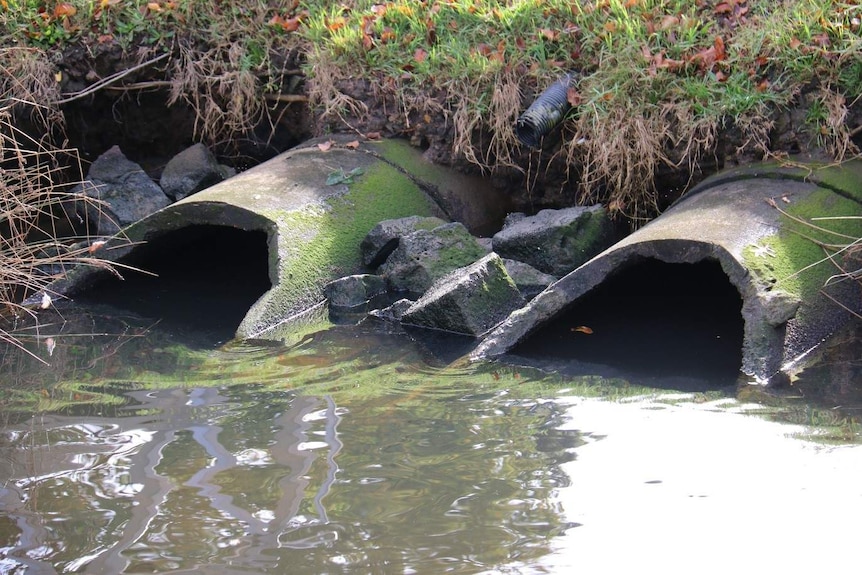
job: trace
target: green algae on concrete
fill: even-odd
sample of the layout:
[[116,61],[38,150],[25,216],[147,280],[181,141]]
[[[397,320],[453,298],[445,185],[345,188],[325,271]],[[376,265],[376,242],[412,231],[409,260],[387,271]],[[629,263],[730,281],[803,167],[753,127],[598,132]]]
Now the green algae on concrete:
[[[511,349],[619,269],[647,257],[670,263],[693,263],[703,260],[717,260],[741,297],[744,326],[741,371],[759,382],[780,381],[803,365],[810,352],[853,319],[853,313],[862,313],[862,288],[857,281],[829,281],[838,271],[819,244],[847,244],[862,236],[862,221],[853,219],[811,221],[813,217],[854,217],[862,213],[860,201],[862,162],[854,161],[831,167],[768,164],[724,172],[702,182],[657,219],[627,237],[555,283],[493,330],[473,353],[474,358],[498,355]],[[833,231],[812,230],[809,221]]]
[[[361,271],[360,242],[372,227],[382,220],[411,216],[460,217],[457,202],[449,202],[445,209],[428,193],[442,190],[441,182],[462,182],[465,187],[457,192],[469,198],[469,180],[445,168],[425,162],[405,141],[355,143],[353,137],[332,137],[313,140],[176,203],[126,228],[121,234],[124,240],[114,239],[101,251],[109,261],[121,261],[135,251],[135,245],[124,245],[129,238],[135,242],[151,242],[172,231],[197,225],[220,226],[267,233],[270,289],[254,303],[236,331],[238,338],[286,338],[285,324],[322,302],[324,284],[339,277]],[[85,289],[104,271],[83,268],[75,270],[67,279],[52,286],[57,294],[72,295]],[[483,212],[496,215],[506,203],[500,197],[486,193],[472,197],[468,217]],[[230,262],[225,262],[225,282],[230,282]],[[398,162],[385,159],[388,154],[398,158]],[[339,174],[351,174],[350,178],[332,177]]]
[[330,280],[354,273],[361,268],[360,242],[379,221],[414,215],[431,215],[438,213],[432,202],[408,176],[384,162],[371,165],[349,186],[349,192],[336,194],[320,205],[301,210],[276,210],[263,212],[282,230],[277,239],[278,266],[280,274],[279,289],[270,290],[251,309],[238,329],[239,337],[262,337],[266,332],[286,319],[283,309],[294,310],[290,317],[320,303],[323,298],[322,287]]

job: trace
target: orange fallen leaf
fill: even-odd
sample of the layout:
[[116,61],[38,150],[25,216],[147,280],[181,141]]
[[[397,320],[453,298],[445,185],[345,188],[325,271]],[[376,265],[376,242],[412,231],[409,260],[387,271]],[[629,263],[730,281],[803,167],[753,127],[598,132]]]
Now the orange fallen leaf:
[[578,326],[570,329],[573,332],[578,332],[586,334],[593,334],[593,330],[590,328],[586,326]]
[[673,15],[665,15],[662,19],[659,25],[659,29],[663,31],[670,29],[679,25],[680,23],[680,17]]
[[382,133],[374,131],[376,132],[369,132],[365,134],[365,137],[370,140],[377,140],[381,138],[381,134]]
[[349,149],[356,149],[358,148],[360,144],[358,140],[354,140],[345,144],[345,147]]
[[92,242],[88,249],[88,251],[90,254],[94,253],[103,247],[107,242],[103,240],[100,240]]
[[567,91],[567,100],[569,104],[576,107],[580,105],[582,100],[581,101],[581,96],[577,89],[570,87]]
[[77,9],[72,5],[64,2],[65,3],[59,3],[55,8],[53,13],[55,18],[62,18],[64,17],[73,16],[77,13]]
[[427,59],[428,55],[427,51],[420,47],[416,49],[413,56],[415,61],[420,63],[425,61]]
[[328,140],[324,142],[322,142],[317,144],[317,146],[321,152],[325,152],[329,151],[332,147],[334,143],[332,140]]

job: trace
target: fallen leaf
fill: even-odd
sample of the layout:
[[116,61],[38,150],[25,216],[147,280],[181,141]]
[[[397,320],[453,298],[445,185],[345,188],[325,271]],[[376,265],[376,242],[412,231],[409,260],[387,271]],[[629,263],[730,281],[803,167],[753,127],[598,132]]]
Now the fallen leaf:
[[419,63],[423,62],[427,59],[428,55],[427,51],[420,47],[415,50],[413,57],[415,61]]
[[345,144],[345,147],[349,149],[358,149],[360,144],[358,140],[354,140]]
[[54,350],[56,346],[56,343],[53,337],[48,337],[45,341],[46,350],[47,350],[49,357],[52,356]]
[[573,332],[578,332],[586,334],[593,334],[593,330],[590,327],[586,326],[578,326],[570,329]]
[[720,36],[716,36],[714,40],[715,56],[716,61],[722,61],[726,59],[726,54],[725,45],[723,40]]
[[334,143],[332,140],[328,140],[324,142],[322,142],[317,144],[317,146],[321,152],[328,152],[332,147]]
[[559,32],[548,28],[543,28],[538,31],[542,37],[550,41],[553,41],[557,39]]
[[97,251],[103,247],[107,242],[103,240],[100,240],[92,242],[87,251],[91,254],[95,253]]
[[659,30],[665,31],[671,28],[678,26],[680,23],[680,19],[678,16],[670,15],[665,15],[662,19],[659,25]]
[[781,195],[781,200],[786,203],[791,203],[791,201],[788,197],[787,195],[783,195],[782,197]]
[[40,305],[41,309],[46,309],[51,306],[52,300],[52,299],[48,293],[43,293],[43,294]]
[[575,107],[579,106],[581,103],[581,96],[577,89],[573,87],[569,87],[567,91],[567,100],[569,104]]
[[64,17],[73,16],[77,13],[77,9],[72,5],[68,3],[59,3],[55,8],[53,13],[55,18],[62,18]]
[[163,11],[161,6],[158,2],[149,2],[147,5],[147,9],[154,12],[159,12]]
[[369,132],[365,134],[365,137],[370,140],[377,140],[381,138],[381,134],[382,133],[374,131],[376,132]]

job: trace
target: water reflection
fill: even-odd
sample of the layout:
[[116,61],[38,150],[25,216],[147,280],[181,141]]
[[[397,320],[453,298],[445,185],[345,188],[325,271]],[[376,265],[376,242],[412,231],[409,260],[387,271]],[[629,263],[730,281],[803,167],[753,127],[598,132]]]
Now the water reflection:
[[[756,519],[759,531],[789,534],[795,498],[828,492],[829,497],[804,501],[805,517],[824,534],[834,532],[829,507],[862,501],[862,492],[850,481],[834,482],[828,470],[853,478],[858,467],[858,450],[844,449],[839,460],[790,434],[842,442],[858,438],[851,385],[841,386],[841,406],[826,398],[799,400],[822,374],[803,374],[783,396],[714,388],[705,393],[669,393],[638,386],[655,375],[616,380],[589,374],[553,375],[509,363],[442,367],[437,346],[364,326],[311,331],[290,347],[254,341],[214,349],[182,344],[152,325],[114,316],[109,326],[83,337],[83,327],[66,325],[55,332],[49,367],[23,355],[3,355],[3,373],[15,375],[16,387],[3,396],[6,421],[0,432],[0,573],[176,573],[562,573],[577,568],[593,573],[639,568],[639,556],[679,573],[697,559],[675,548],[689,563],[661,561],[665,542],[685,541],[686,548],[708,555],[704,542],[718,541]],[[800,425],[777,425],[801,409],[822,419],[824,413],[841,413],[822,436]],[[31,349],[45,355],[44,331]],[[838,361],[823,364],[847,371]]]
[[[9,425],[0,436],[0,473],[5,479],[0,526],[4,572],[26,567],[29,573],[79,572],[96,573],[176,572],[200,573],[277,572],[304,573],[349,572],[438,573],[443,571],[466,573],[546,552],[548,541],[565,527],[549,494],[567,481],[558,466],[581,438],[547,427],[559,414],[553,403],[512,398],[502,390],[482,391],[482,384],[466,386],[461,371],[457,378],[438,377],[427,397],[421,392],[422,379],[434,378],[434,370],[404,375],[402,367],[383,362],[375,373],[396,388],[412,377],[412,391],[350,397],[341,404],[332,394],[306,395],[272,383],[180,388],[131,390],[128,378],[99,390],[122,399],[123,404],[101,415],[50,413]],[[283,352],[241,350],[246,360],[283,365],[285,377],[294,369],[307,369],[311,350],[301,347],[294,366]],[[335,384],[342,387],[364,379],[347,372]],[[478,380],[493,376],[475,373]]]

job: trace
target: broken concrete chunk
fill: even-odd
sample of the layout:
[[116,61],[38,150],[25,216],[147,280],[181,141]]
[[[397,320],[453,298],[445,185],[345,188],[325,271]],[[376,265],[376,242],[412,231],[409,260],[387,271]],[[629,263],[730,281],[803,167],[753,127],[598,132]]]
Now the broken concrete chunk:
[[522,295],[527,300],[531,300],[559,278],[542,272],[526,263],[515,260],[507,259],[502,259],[507,271],[515,283]]
[[375,268],[381,265],[396,248],[401,237],[421,229],[430,230],[445,224],[445,220],[435,217],[412,216],[408,217],[382,221],[372,228],[360,244],[363,264],[369,267]]
[[198,192],[225,179],[225,173],[210,150],[202,144],[198,143],[182,151],[172,158],[164,168],[159,183],[165,194],[176,201]]
[[801,304],[801,300],[797,297],[785,292],[778,290],[774,290],[765,294],[762,299],[765,314],[765,318],[768,324],[775,327],[785,323],[795,316]]
[[377,310],[372,310],[369,315],[386,321],[399,322],[402,318],[404,314],[414,303],[414,301],[404,298],[396,301],[387,307]]
[[456,270],[435,282],[427,292],[403,314],[402,323],[415,326],[436,329],[478,337],[494,327],[525,303],[514,282],[507,272],[502,260],[497,254],[491,253],[471,265]]
[[86,204],[82,202],[77,210],[82,219],[86,219],[87,225],[91,235],[109,236],[115,234],[119,229],[137,221],[169,205],[170,201],[161,189],[144,171],[139,165],[127,159],[118,147],[114,146],[97,158],[90,168],[86,180],[72,189],[70,193],[82,193],[102,203],[98,205]]
[[520,217],[510,214],[503,229],[493,237],[493,250],[503,257],[524,262],[543,272],[556,276],[563,276],[613,244],[614,238],[613,228],[605,208],[600,205],[586,207],[576,207],[557,210],[543,210],[534,216]]
[[431,230],[418,230],[402,237],[397,247],[378,270],[384,276],[392,290],[421,293],[427,290],[433,282],[454,270],[474,262],[488,253],[461,223],[455,222],[437,227]]
[[324,293],[331,307],[353,308],[364,304],[373,298],[386,292],[386,282],[382,277],[368,274],[359,274],[340,278],[329,283],[324,286]]

